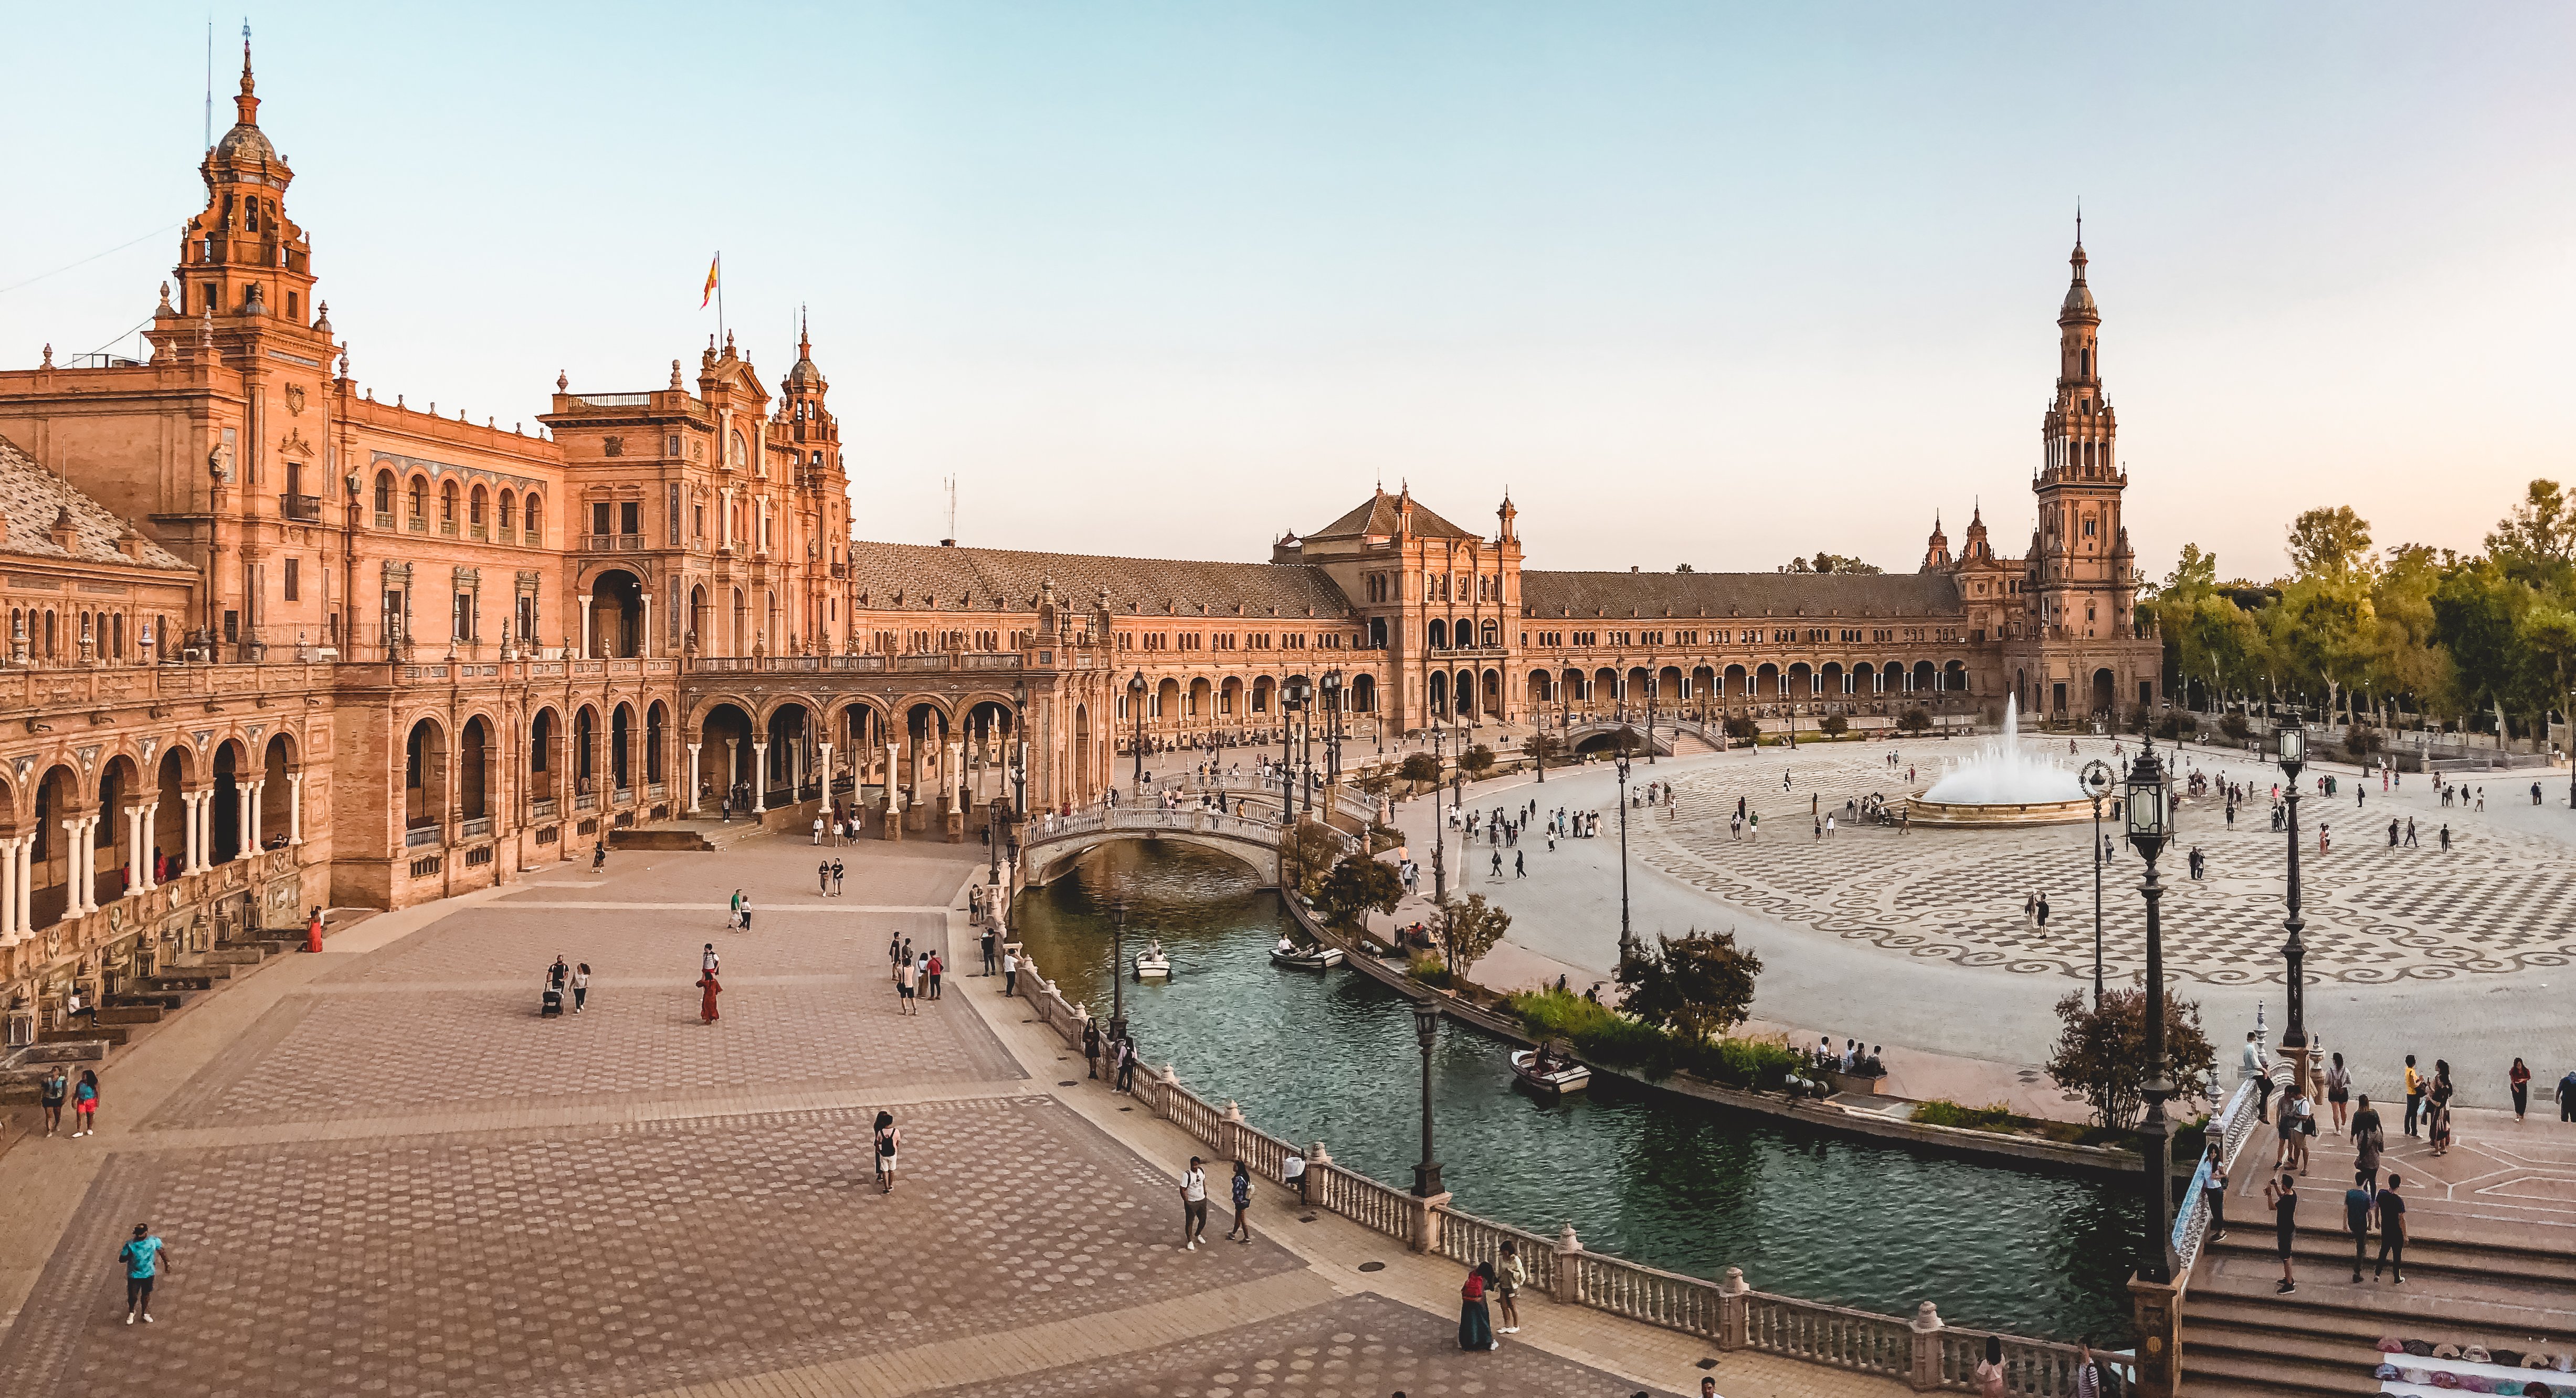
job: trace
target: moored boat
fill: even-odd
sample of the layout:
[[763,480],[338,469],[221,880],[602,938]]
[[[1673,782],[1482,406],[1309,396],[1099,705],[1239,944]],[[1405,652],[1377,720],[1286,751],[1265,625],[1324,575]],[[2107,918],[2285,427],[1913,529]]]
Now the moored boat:
[[1134,955],[1132,962],[1135,979],[1140,982],[1151,980],[1168,981],[1172,972],[1172,963],[1157,941]]
[[1515,1080],[1521,1085],[1541,1094],[1552,1097],[1585,1090],[1589,1082],[1589,1069],[1562,1052],[1543,1047],[1535,1050],[1518,1050],[1509,1055]]

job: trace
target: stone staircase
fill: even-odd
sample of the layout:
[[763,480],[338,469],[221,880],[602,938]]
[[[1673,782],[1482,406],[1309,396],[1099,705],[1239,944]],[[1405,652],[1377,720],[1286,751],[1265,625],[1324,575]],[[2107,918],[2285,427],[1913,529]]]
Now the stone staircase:
[[[2406,1282],[2351,1283],[2352,1245],[2340,1225],[2340,1193],[2330,1197],[2331,1216],[2302,1231],[2293,1252],[2299,1289],[2287,1296],[2274,1293],[2280,1270],[2267,1220],[2208,1245],[2194,1269],[2184,1304],[2183,1365],[2186,1391],[2198,1398],[2231,1398],[2235,1395],[2347,1395],[2375,1392],[2376,1343],[2385,1336],[2526,1350],[2576,1351],[2576,1257],[2545,1235],[2559,1231],[2459,1212],[2422,1210],[2406,1253]],[[2328,1200],[2303,1202],[2303,1213]]]
[[184,956],[185,964],[164,968],[161,975],[129,981],[101,1005],[94,1024],[40,1031],[36,1044],[0,1055],[0,1109],[39,1103],[42,1079],[59,1063],[76,1076],[83,1065],[103,1065],[111,1049],[127,1045],[169,1016],[242,974],[300,945],[299,933],[262,931],[222,937],[208,952]]

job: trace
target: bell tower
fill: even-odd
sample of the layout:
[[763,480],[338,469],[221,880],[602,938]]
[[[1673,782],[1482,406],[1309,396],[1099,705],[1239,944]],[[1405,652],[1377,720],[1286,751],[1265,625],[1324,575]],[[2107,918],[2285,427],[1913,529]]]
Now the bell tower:
[[2099,346],[2100,312],[2086,279],[2087,263],[2079,218],[2070,284],[2060,308],[2060,367],[2054,398],[2043,419],[2043,461],[2032,483],[2038,506],[2038,527],[2027,580],[2034,613],[2031,620],[2043,637],[2090,640],[2129,634],[2136,579],[2121,509],[2127,478],[2116,452],[2117,418],[2103,391]]
[[[170,311],[187,320],[211,320],[218,339],[253,328],[245,322],[257,319],[270,323],[262,328],[306,328],[316,319],[309,239],[284,213],[283,198],[294,176],[260,126],[248,37],[236,103],[237,121],[206,152],[199,167],[208,191],[207,207],[187,224],[174,277],[179,293]],[[173,316],[165,314],[158,329],[168,330]]]

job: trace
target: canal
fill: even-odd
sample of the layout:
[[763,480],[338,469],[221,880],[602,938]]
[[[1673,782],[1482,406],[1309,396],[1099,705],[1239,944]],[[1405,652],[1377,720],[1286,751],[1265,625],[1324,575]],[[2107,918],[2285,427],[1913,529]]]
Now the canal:
[[[1929,1298],[1951,1324],[2126,1347],[2131,1331],[2125,1283],[2143,1210],[2130,1192],[2091,1178],[2011,1170],[1826,1134],[1597,1080],[1591,1097],[1549,1106],[1510,1088],[1503,1044],[1444,1020],[1432,1061],[1436,1146],[1456,1208],[1549,1237],[1570,1220],[1587,1248],[1706,1278],[1738,1265],[1756,1289],[1904,1317]],[[1132,1032],[1148,1065],[1174,1064],[1184,1085],[1217,1104],[1233,1099],[1255,1126],[1306,1146],[1321,1139],[1336,1162],[1403,1189],[1419,1155],[1420,1056],[1403,998],[1355,971],[1298,972],[1272,967],[1267,953],[1293,921],[1238,863],[1184,846],[1138,842],[1103,847],[1051,886],[1024,895],[1016,919],[1029,954],[1069,999],[1109,1015],[1112,910],[1126,908],[1130,950],[1157,935],[1175,965],[1169,985],[1124,984]]]

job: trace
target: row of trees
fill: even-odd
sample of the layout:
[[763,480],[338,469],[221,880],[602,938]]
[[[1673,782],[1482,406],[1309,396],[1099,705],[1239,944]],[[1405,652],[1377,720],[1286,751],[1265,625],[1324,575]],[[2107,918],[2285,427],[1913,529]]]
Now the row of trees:
[[2372,526],[2346,505],[2307,510],[2287,530],[2291,572],[2270,582],[2221,581],[2215,556],[2187,543],[2175,571],[2143,600],[2163,635],[2169,688],[2204,709],[2300,702],[2337,721],[2392,725],[2414,718],[2513,735],[2543,733],[2550,713],[2564,713],[2576,670],[2576,502],[2555,481],[2535,480],[2475,554],[2410,543],[2373,550]]

